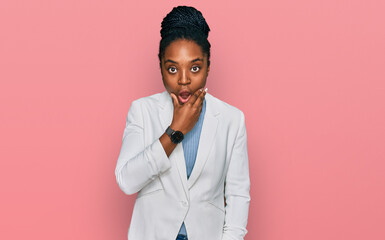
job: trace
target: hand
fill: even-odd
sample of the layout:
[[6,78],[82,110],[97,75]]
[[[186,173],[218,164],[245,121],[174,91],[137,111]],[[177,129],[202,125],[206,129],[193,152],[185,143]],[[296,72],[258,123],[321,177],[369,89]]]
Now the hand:
[[175,130],[178,130],[185,134],[192,130],[199,118],[203,105],[203,101],[207,92],[202,89],[197,90],[190,98],[187,102],[182,105],[180,105],[176,95],[173,93],[170,94],[172,98],[174,107],[173,119],[170,127]]

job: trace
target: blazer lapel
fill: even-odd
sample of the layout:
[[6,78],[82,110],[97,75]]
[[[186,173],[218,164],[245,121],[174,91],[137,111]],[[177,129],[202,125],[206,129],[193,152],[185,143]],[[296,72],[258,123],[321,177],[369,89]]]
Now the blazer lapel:
[[187,182],[188,184],[188,188],[190,189],[196,181],[200,175],[208,158],[210,151],[214,141],[217,130],[218,121],[217,117],[218,113],[213,105],[214,104],[214,100],[210,94],[206,92],[205,100],[206,98],[206,111],[203,122],[198,148],[196,160],[193,169],[189,178]]
[[[187,177],[186,166],[182,143],[178,144],[169,157],[171,161],[175,161],[181,182],[182,182],[183,188],[186,196],[189,200],[189,194],[187,182]],[[160,107],[160,116],[162,129],[166,130],[167,127],[171,124],[173,116],[173,106],[172,99],[168,92],[164,91],[160,96],[158,103]]]

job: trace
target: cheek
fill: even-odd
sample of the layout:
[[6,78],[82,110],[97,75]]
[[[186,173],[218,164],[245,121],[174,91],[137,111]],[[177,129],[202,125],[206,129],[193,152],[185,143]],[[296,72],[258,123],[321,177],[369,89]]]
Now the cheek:
[[196,76],[195,77],[195,81],[200,84],[204,83],[206,81],[207,75],[206,73],[202,73]]
[[166,89],[170,90],[174,89],[176,84],[175,84],[173,80],[169,78],[163,78],[163,82],[165,87],[166,87]]

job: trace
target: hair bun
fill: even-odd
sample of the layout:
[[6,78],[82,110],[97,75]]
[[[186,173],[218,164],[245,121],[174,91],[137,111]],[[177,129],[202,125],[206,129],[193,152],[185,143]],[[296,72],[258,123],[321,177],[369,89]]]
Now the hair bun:
[[179,6],[173,8],[167,15],[163,20],[161,24],[161,37],[164,38],[172,32],[177,31],[184,31],[199,30],[207,39],[210,29],[208,25],[201,12],[193,7],[185,6]]
[[158,55],[160,67],[162,70],[162,60],[164,57],[166,49],[172,42],[182,39],[191,40],[201,47],[202,53],[207,56],[207,66],[210,66],[210,51],[211,45],[208,40],[208,36],[210,29],[206,21],[201,12],[193,7],[185,6],[177,6],[172,9],[163,19],[160,32],[161,38],[159,45],[159,51]]

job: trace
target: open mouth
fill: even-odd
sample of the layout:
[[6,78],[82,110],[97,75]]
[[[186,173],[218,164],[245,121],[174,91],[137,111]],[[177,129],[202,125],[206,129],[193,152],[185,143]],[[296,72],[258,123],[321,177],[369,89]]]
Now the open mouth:
[[187,102],[191,96],[191,93],[187,91],[182,91],[184,92],[180,92],[178,96],[179,101],[183,104]]

